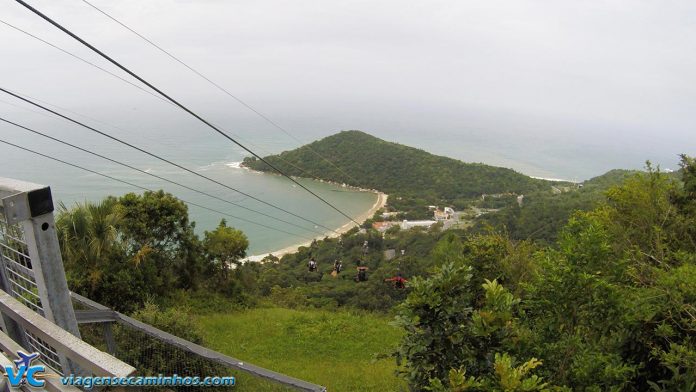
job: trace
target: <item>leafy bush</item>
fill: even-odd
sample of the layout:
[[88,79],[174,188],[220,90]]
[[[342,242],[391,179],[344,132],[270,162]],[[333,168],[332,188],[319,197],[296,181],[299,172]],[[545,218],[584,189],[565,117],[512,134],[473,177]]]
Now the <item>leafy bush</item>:
[[547,391],[548,384],[542,382],[540,377],[528,373],[542,363],[533,358],[518,367],[513,367],[513,360],[506,350],[518,350],[526,333],[518,324],[516,313],[520,301],[495,281],[486,281],[482,286],[484,294],[483,305],[477,309],[469,286],[472,278],[471,268],[463,264],[449,262],[440,267],[435,274],[428,279],[414,279],[411,285],[412,291],[403,304],[399,306],[395,324],[405,329],[406,335],[396,353],[397,362],[403,365],[401,373],[413,390],[452,391],[476,390],[527,391]]

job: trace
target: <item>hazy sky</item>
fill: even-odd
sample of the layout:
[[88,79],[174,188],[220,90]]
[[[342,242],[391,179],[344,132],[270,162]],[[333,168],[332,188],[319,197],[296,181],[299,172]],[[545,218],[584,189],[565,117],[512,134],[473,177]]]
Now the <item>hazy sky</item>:
[[[530,1],[303,1],[161,0],[91,1],[165,47],[307,141],[343,129],[361,129],[383,137],[463,159],[507,165],[534,174],[581,176],[618,165],[639,165],[648,157],[673,168],[677,152],[696,153],[696,1]],[[153,131],[143,136],[158,140],[173,123],[206,134],[196,123],[156,99],[0,24],[0,85],[127,127],[138,125]],[[78,0],[29,0],[30,3],[226,128],[246,136],[271,150],[293,144],[287,138],[162,54]],[[111,66],[13,1],[0,4],[0,18],[112,70]],[[0,112],[17,119],[29,118],[26,113],[0,103]],[[571,166],[594,165],[590,170],[572,170]],[[37,117],[32,117],[33,124],[45,124]]]

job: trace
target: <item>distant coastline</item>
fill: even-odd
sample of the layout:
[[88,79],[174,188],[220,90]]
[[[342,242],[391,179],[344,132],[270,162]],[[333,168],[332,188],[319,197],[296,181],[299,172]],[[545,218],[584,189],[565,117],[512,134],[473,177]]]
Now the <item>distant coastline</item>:
[[[319,179],[310,179],[318,182],[330,184],[354,191],[375,193],[378,196],[376,202],[367,211],[355,218],[356,221],[361,223],[373,216],[375,212],[384,207],[388,199],[388,195],[382,192],[372,189],[367,189],[330,181]],[[246,261],[258,262],[271,255],[279,258],[286,254],[296,253],[300,247],[312,245],[310,240],[305,242],[293,245],[275,251],[249,256],[243,260]],[[356,225],[352,222],[348,222],[334,231],[336,232],[328,232],[324,235],[315,237],[316,241],[326,237],[334,238],[352,229]],[[242,169],[261,174],[269,174],[278,175],[277,173],[258,171],[244,166],[242,162],[230,162],[226,164],[229,168]]]
[[[301,177],[295,176],[289,176],[295,179],[305,179],[333,185],[350,190],[363,192],[382,193],[375,189],[369,189],[338,182],[316,178]],[[280,174],[275,172],[269,171],[269,172],[252,169],[244,165],[243,162],[230,162],[225,165],[231,168],[242,169],[247,170],[251,172],[259,174],[272,175],[280,176]]]
[[[269,256],[274,256],[280,258],[284,255],[298,252],[300,247],[306,247],[310,245],[312,241],[307,241],[305,242],[293,245],[274,251],[248,257],[243,261],[258,262]],[[370,209],[369,209],[354,219],[358,222],[363,222],[373,216],[375,212],[384,207],[387,203],[388,195],[382,192],[367,190],[361,190],[366,191],[373,192],[377,195],[377,199]],[[356,226],[353,222],[349,222],[338,228],[333,232],[328,233],[324,236],[318,236],[314,239],[319,240],[326,237],[333,238],[345,233]]]
[[575,183],[579,183],[582,181],[574,180],[570,180],[557,178],[553,178],[534,176],[528,176],[531,178],[542,180],[544,180],[554,182],[562,182]]

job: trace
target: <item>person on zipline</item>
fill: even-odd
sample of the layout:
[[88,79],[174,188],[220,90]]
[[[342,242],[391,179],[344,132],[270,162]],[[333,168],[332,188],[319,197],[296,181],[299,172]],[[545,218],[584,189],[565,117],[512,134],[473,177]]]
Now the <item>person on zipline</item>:
[[342,263],[340,259],[336,259],[334,263],[334,270],[337,274],[341,272],[342,270]]
[[385,282],[394,282],[394,288],[399,289],[403,289],[405,288],[405,284],[408,280],[404,278],[401,276],[401,272],[397,272],[397,274],[395,277],[384,279]]
[[317,270],[317,263],[314,258],[315,257],[311,257],[308,263],[309,271],[309,272],[313,272]]
[[357,269],[357,274],[354,279],[357,282],[363,282],[368,280],[367,277],[367,271],[368,267],[362,266],[358,266]]

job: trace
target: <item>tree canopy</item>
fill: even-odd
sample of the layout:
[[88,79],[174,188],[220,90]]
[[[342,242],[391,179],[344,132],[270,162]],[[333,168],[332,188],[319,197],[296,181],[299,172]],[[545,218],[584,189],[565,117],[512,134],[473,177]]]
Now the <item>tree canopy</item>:
[[[525,193],[545,186],[546,181],[537,180],[509,169],[477,163],[467,163],[454,159],[431,154],[423,150],[385,141],[360,131],[344,131],[293,150],[263,158],[290,175],[309,177],[370,189],[376,189],[391,194],[390,203],[400,205],[402,210],[410,211],[417,207],[425,208],[428,204],[448,203],[479,196],[484,193],[501,193],[508,192]],[[255,170],[273,172],[272,168],[254,157],[244,159],[244,165]],[[327,157],[331,161],[327,163],[322,157]]]
[[244,256],[249,243],[242,232],[230,227],[223,221],[215,231],[205,233],[205,240],[201,241],[194,232],[194,224],[189,221],[187,206],[172,195],[162,191],[148,192],[141,194],[130,193],[120,197],[110,197],[98,203],[79,203],[71,209],[62,205],[56,221],[66,272],[71,289],[101,303],[122,311],[132,311],[140,308],[149,299],[156,298],[163,299],[172,296],[176,290],[193,290],[204,288],[216,291],[229,287],[230,278],[221,271]]
[[[70,209],[63,206],[56,221],[70,288],[105,304],[186,334],[191,321],[178,320],[176,310],[194,301],[199,311],[231,300],[248,307],[257,304],[294,308],[351,309],[391,314],[404,336],[392,354],[399,366],[399,374],[413,391],[696,391],[696,160],[683,155],[680,172],[667,175],[649,164],[643,172],[615,171],[591,180],[570,191],[550,192],[548,187],[529,193],[529,200],[522,205],[503,207],[497,215],[484,216],[485,223],[472,228],[391,230],[383,234],[370,228],[354,229],[338,238],[326,238],[280,258],[269,257],[262,263],[238,263],[246,254],[248,238],[222,220],[216,229],[205,232],[202,240],[195,234],[185,204],[163,191],[108,198],[98,203],[81,203]],[[398,288],[384,280],[396,276],[407,278],[406,288]],[[367,268],[367,280],[354,280],[358,267]],[[308,271],[307,260],[317,260],[317,270]],[[333,274],[336,260],[342,261],[343,271]],[[530,230],[547,232],[536,238]],[[427,185],[439,190],[438,180]],[[153,298],[162,308],[149,305]],[[350,132],[345,137],[364,137]],[[143,353],[134,347],[134,356]]]

